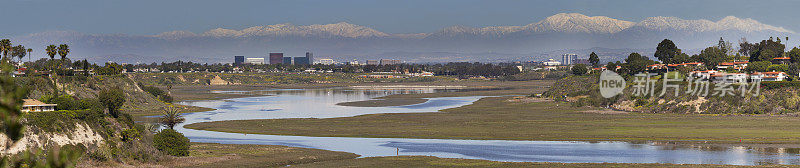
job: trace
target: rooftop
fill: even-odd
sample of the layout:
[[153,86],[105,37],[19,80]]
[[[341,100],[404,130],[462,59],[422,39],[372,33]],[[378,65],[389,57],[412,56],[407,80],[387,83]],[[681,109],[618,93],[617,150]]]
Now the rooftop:
[[55,106],[58,104],[47,104],[42,102],[35,99],[22,99],[24,100],[23,107],[36,106]]

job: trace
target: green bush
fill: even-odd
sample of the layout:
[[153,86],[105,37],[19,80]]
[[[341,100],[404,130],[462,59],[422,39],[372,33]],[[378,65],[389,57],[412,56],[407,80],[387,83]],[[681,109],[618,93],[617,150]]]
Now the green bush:
[[183,134],[171,129],[165,129],[154,135],[153,139],[154,145],[157,149],[169,155],[176,156],[188,156],[189,152],[189,139],[184,136]]
[[761,85],[762,89],[769,90],[774,89],[791,87],[792,88],[800,88],[800,81],[763,81],[765,82],[761,82]]
[[138,130],[136,129],[125,129],[121,132],[122,136],[122,140],[127,142],[129,141],[138,139],[140,136],[140,134]]
[[152,95],[160,100],[164,102],[171,103],[172,103],[173,99],[168,93],[157,87],[153,86],[147,86],[140,83],[139,86],[142,90]]

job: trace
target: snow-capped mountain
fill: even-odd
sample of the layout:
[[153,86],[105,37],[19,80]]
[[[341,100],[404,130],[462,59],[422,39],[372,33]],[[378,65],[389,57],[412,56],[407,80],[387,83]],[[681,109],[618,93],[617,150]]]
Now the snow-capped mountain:
[[352,38],[375,37],[385,37],[390,35],[364,26],[356,25],[344,22],[339,23],[322,25],[318,24],[303,26],[297,26],[289,23],[250,27],[242,30],[235,30],[219,28],[211,30],[201,34],[204,36],[219,37],[244,37],[267,36],[300,36],[309,37],[313,36],[330,37],[345,37]]
[[[71,45],[75,58],[88,58],[97,62],[112,61],[131,61],[122,59],[124,55],[140,55],[129,59],[135,61],[139,59],[164,61],[191,60],[206,62],[229,62],[230,55],[241,55],[262,56],[269,52],[303,53],[310,50],[321,56],[333,55],[350,60],[355,58],[376,57],[402,59],[411,62],[442,61],[435,58],[438,53],[462,53],[453,61],[476,61],[511,55],[530,55],[541,54],[551,51],[582,49],[597,47],[608,48],[652,49],[664,38],[672,39],[680,48],[689,50],[707,47],[715,44],[720,37],[734,41],[744,37],[756,42],[774,36],[795,36],[795,32],[781,27],[764,24],[749,18],[744,19],[729,16],[717,21],[703,20],[688,20],[675,17],[650,17],[638,22],[626,21],[603,16],[588,16],[576,13],[560,13],[526,25],[503,25],[484,27],[453,26],[429,33],[401,34],[389,34],[364,26],[343,22],[330,24],[296,25],[287,23],[249,27],[239,30],[224,28],[218,28],[199,33],[187,31],[173,31],[152,35],[96,34],[87,34],[71,31],[56,31],[37,33],[12,38],[12,40],[35,48],[55,43],[66,43]],[[407,58],[390,54],[399,52],[436,53],[431,55],[422,54],[418,57]],[[44,57],[43,52],[34,52],[34,57]],[[497,54],[499,50],[506,54]]]
[[794,33],[794,32],[783,28],[764,24],[750,18],[742,19],[732,16],[728,16],[716,22],[703,19],[697,20],[686,20],[675,17],[650,17],[634,25],[634,27],[640,27],[645,29],[661,31],[679,31],[702,32],[725,31],[740,31],[744,32],[771,31],[785,33]]
[[634,22],[619,20],[603,16],[595,16],[591,17],[576,13],[561,13],[549,17],[539,22],[527,25],[525,29],[532,32],[541,33],[559,32],[568,33],[596,33],[603,34],[616,33],[632,26],[635,24]]

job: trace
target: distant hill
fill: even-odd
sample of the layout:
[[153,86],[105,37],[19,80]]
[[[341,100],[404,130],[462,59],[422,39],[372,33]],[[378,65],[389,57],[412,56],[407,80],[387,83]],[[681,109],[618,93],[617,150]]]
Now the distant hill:
[[[530,24],[519,26],[503,26],[481,27],[454,26],[430,33],[404,34],[385,33],[368,27],[346,23],[305,25],[279,24],[249,27],[241,30],[218,28],[200,33],[181,31],[166,32],[154,35],[90,34],[68,31],[53,31],[13,37],[12,40],[41,51],[44,45],[55,43],[69,43],[72,47],[72,58],[85,58],[97,62],[113,61],[124,62],[155,62],[181,60],[212,63],[221,62],[232,62],[233,55],[244,55],[250,57],[266,57],[268,52],[286,52],[288,56],[299,56],[307,51],[314,52],[317,58],[333,58],[342,61],[387,58],[416,62],[482,61],[487,62],[537,59],[558,58],[559,52],[581,52],[575,54],[586,55],[594,48],[639,51],[648,51],[654,49],[658,42],[666,38],[672,39],[684,51],[696,50],[716,44],[720,37],[735,43],[742,38],[758,41],[774,36],[779,37],[794,36],[796,32],[780,27],[764,24],[752,19],[745,19],[729,16],[718,21],[700,20],[687,20],[674,17],[650,17],[638,22],[627,21],[601,16],[588,16],[576,13],[560,13]],[[623,52],[608,52],[610,59],[628,55]],[[34,52],[35,57],[44,57],[44,52]]]

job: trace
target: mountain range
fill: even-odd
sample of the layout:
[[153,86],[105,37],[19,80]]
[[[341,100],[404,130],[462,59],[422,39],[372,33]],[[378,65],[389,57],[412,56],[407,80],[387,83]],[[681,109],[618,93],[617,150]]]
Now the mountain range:
[[[342,22],[331,24],[295,25],[289,23],[249,27],[241,30],[218,28],[199,33],[184,31],[172,31],[154,35],[88,34],[71,31],[52,31],[12,37],[14,41],[36,49],[51,43],[66,43],[71,45],[73,58],[85,58],[97,62],[113,61],[124,62],[155,62],[181,60],[212,63],[221,62],[232,62],[232,56],[265,57],[268,52],[286,52],[288,56],[299,55],[307,51],[314,52],[317,58],[333,58],[342,61],[356,59],[376,59],[383,58],[400,59],[409,62],[492,61],[524,61],[557,58],[557,52],[585,52],[589,49],[631,49],[600,56],[603,61],[614,61],[626,56],[625,51],[647,52],[654,50],[656,44],[665,38],[675,41],[679,48],[689,51],[714,45],[721,37],[734,43],[743,38],[757,41],[775,36],[795,36],[795,32],[784,28],[765,24],[749,18],[745,19],[729,16],[717,21],[701,20],[688,20],[675,17],[650,17],[638,22],[626,21],[603,16],[588,16],[576,13],[559,13],[537,22],[520,26],[500,26],[482,27],[452,26],[431,33],[401,34],[386,33],[368,27]],[[42,57],[44,52],[36,52],[35,57]],[[589,53],[575,53],[582,56]],[[653,53],[642,53],[649,56]]]

